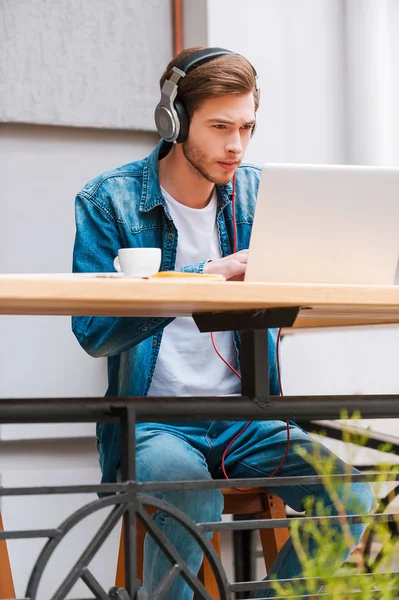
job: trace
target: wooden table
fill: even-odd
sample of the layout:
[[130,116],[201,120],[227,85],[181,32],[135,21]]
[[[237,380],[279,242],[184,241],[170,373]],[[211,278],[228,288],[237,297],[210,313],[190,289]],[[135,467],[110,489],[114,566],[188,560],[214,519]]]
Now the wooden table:
[[[221,281],[204,277],[134,279],[127,277],[61,274],[47,275],[0,275],[0,315],[160,316],[164,317],[187,316],[196,313],[221,313],[237,320],[237,312],[258,314],[271,309],[294,311],[295,328],[389,324],[399,324],[399,288],[392,286],[369,286],[286,284],[268,284]],[[137,489],[145,489],[135,484],[134,431],[136,420],[167,419],[173,416],[174,420],[206,418],[228,418],[233,420],[266,419],[297,419],[338,418],[342,406],[351,411],[365,408],[368,417],[399,417],[399,396],[280,397],[243,391],[243,396],[224,398],[151,398],[150,404],[146,398],[0,399],[0,422],[81,422],[87,420],[120,420],[121,434],[122,477],[126,484],[110,484],[52,489],[52,493],[61,493],[97,491],[122,492],[97,501],[100,507],[123,503],[125,529],[128,533],[126,544],[126,586],[130,597],[136,597],[137,587],[135,563],[135,512],[137,508]],[[42,572],[49,556],[42,554],[38,559],[26,596],[35,599]],[[103,598],[105,593],[87,571],[86,562],[81,562],[73,574],[73,578],[86,577],[97,598]],[[263,485],[257,480],[210,482],[221,487],[231,487],[235,485]],[[254,352],[262,378],[268,370],[262,356]],[[45,534],[55,544],[60,531],[47,530]],[[284,483],[278,478],[268,481],[269,487],[276,487]],[[50,493],[50,489],[36,488],[28,493]],[[8,495],[18,495],[22,490],[7,490]],[[13,533],[14,537],[24,537],[27,532]],[[244,361],[242,356],[241,367],[244,385]],[[227,590],[227,579],[219,591]],[[97,509],[90,505],[86,514]],[[262,331],[265,336],[267,348],[267,331]]]
[[124,277],[112,277],[70,274],[42,275],[0,275],[0,314],[16,315],[165,316],[186,316],[196,312],[231,311],[244,311],[277,307],[297,306],[302,307],[294,327],[317,327],[399,323],[399,286],[363,286],[311,284],[286,284],[231,282],[214,280],[199,276],[195,278],[155,278],[147,280]]

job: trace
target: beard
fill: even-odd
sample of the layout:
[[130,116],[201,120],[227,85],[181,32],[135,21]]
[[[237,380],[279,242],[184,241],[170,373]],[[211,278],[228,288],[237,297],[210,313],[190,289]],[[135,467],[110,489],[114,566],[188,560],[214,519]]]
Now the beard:
[[208,181],[214,184],[227,184],[233,177],[235,171],[227,172],[223,175],[212,174],[206,164],[211,162],[205,152],[190,139],[190,136],[186,141],[182,143],[182,148],[183,154],[190,167],[198,178],[199,179],[204,178]]

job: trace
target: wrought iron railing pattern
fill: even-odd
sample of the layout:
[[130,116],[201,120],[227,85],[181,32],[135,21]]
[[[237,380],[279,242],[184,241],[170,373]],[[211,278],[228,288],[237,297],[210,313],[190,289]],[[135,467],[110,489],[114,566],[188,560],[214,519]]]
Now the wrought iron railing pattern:
[[[294,519],[246,520],[212,523],[195,523],[169,503],[149,495],[155,491],[241,487],[266,487],[277,492],[279,486],[306,485],[322,481],[319,476],[239,479],[226,481],[137,482],[135,467],[135,423],[146,421],[247,420],[292,419],[299,423],[322,419],[338,419],[344,409],[348,414],[359,410],[364,418],[399,417],[399,395],[285,397],[269,396],[267,327],[291,326],[299,310],[291,308],[247,313],[195,315],[200,330],[240,329],[241,333],[241,364],[243,380],[243,396],[224,398],[217,397],[177,398],[119,398],[0,399],[0,423],[119,422],[121,429],[121,483],[109,484],[0,489],[0,496],[55,494],[99,493],[105,496],[83,506],[54,529],[0,532],[0,539],[35,538],[49,538],[34,566],[28,583],[25,599],[38,600],[38,587],[48,561],[67,533],[89,515],[109,506],[111,511],[52,596],[52,600],[63,600],[78,580],[82,579],[98,600],[150,600],[163,597],[178,576],[182,576],[200,599],[211,600],[211,596],[148,514],[145,507],[150,506],[171,516],[191,533],[211,564],[222,600],[230,600],[235,593],[267,589],[272,585],[269,581],[255,582],[229,582],[220,559],[205,532],[231,530],[235,531],[292,526]],[[90,570],[90,562],[121,518],[125,523],[125,588],[105,590]],[[172,566],[151,596],[147,595],[136,574],[136,523],[138,519],[170,560]],[[351,475],[352,480],[373,481],[383,478],[381,471]],[[395,514],[381,513],[374,516],[375,521],[390,522],[397,530]],[[326,519],[335,524],[340,517],[321,517],[299,517],[302,525],[309,519]],[[366,515],[346,516],[347,522],[360,522]],[[348,475],[331,475],[333,479],[348,481]],[[365,573],[357,577],[378,577]],[[385,474],[392,482],[392,472]],[[382,579],[390,575],[377,575]]]

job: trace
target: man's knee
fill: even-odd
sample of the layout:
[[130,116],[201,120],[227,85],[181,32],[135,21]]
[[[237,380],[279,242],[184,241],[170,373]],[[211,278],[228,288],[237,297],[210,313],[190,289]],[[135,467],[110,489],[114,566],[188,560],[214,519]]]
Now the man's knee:
[[210,475],[204,457],[199,452],[175,436],[168,434],[157,434],[145,439],[143,442],[138,440],[136,451],[136,464],[137,478],[140,482],[149,481],[181,481],[205,479],[210,479]]
[[[190,481],[208,481],[212,479],[203,456],[196,450],[174,436],[166,435],[155,435],[144,444],[138,444],[136,460],[137,479],[141,482]],[[220,521],[223,508],[223,496],[219,489],[194,490],[190,489],[171,489],[160,492],[155,492],[151,495],[166,501],[183,512],[193,520],[197,522]]]
[[333,515],[338,514],[337,499],[343,506],[344,510],[347,515],[361,514],[366,515],[371,514],[376,504],[376,499],[371,487],[367,482],[353,481],[350,483],[345,483],[338,485],[333,493],[326,489],[319,494],[316,494],[316,499],[322,500],[326,506],[331,506]]
[[346,503],[346,510],[347,514],[365,514],[367,515],[371,513],[375,507],[376,503],[376,498],[370,485],[366,482],[353,482],[350,487],[350,492],[348,500]]
[[[223,495],[219,489],[211,490],[172,490],[164,492],[160,494],[156,492],[153,495],[157,497],[162,497],[169,504],[181,511],[193,521],[197,523],[206,522],[220,522],[223,509]],[[165,511],[159,511],[163,513],[164,517],[174,519],[173,514],[169,514]]]

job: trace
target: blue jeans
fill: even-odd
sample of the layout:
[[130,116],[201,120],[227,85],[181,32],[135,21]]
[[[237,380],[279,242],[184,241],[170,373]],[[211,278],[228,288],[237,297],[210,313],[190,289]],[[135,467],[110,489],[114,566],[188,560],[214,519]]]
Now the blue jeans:
[[[188,423],[143,423],[136,425],[137,451],[137,481],[203,480],[222,479],[221,461],[224,450],[228,444],[245,425],[241,422],[227,422],[216,421]],[[253,423],[231,446],[225,462],[227,473],[230,478],[267,477],[279,464],[286,448],[286,424],[282,421],[259,421]],[[164,499],[181,510],[196,522],[220,521],[223,509],[223,496],[219,489],[155,492],[154,496]],[[315,475],[314,468],[294,450],[298,444],[310,453],[318,452],[322,458],[332,457],[332,453],[325,447],[311,439],[309,435],[297,426],[290,425],[291,442],[289,454],[282,468],[276,476]],[[191,536],[171,518],[160,512],[152,516],[157,524],[172,543],[194,573],[198,572],[202,562],[202,552]],[[149,593],[154,590],[170,567],[170,562],[149,535],[146,535],[144,552],[144,586]],[[300,485],[274,488],[283,501],[297,511],[302,511],[304,499],[310,496],[316,501],[321,500],[335,514],[333,503],[322,484],[308,486]],[[268,575],[281,579],[301,576],[301,566],[291,541],[287,540]],[[349,499],[357,504],[355,511],[369,513],[375,501],[369,485],[362,482],[352,482]],[[194,594],[182,578],[178,577],[165,597],[168,600],[190,600]],[[356,544],[360,541],[365,529],[364,524],[351,524],[351,532]],[[348,466],[336,457],[336,473],[348,473]],[[272,589],[255,593],[254,598],[274,597]],[[344,562],[346,556],[338,557],[337,564]],[[341,535],[340,526],[336,524],[337,534]],[[312,554],[312,542],[308,550]]]

